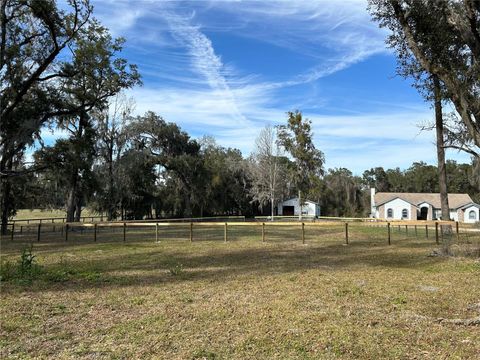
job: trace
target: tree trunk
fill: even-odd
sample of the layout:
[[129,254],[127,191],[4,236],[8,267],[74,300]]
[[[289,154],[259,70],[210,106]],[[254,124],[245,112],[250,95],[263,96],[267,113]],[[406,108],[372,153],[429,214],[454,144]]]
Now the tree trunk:
[[302,221],[302,205],[301,190],[298,191],[299,208],[299,221]]
[[112,221],[113,220],[116,204],[116,199],[114,195],[114,182],[113,159],[113,137],[111,137],[109,145],[108,162],[108,170],[109,182],[108,197],[109,195],[108,204],[108,221]]
[[188,218],[192,217],[192,210],[191,199],[189,194],[187,194],[187,196],[185,198],[185,208],[183,217],[187,217]]
[[11,195],[11,183],[9,178],[3,178],[1,185],[1,224],[1,235],[7,235],[9,213],[10,215],[13,200]]
[[8,228],[8,221],[9,217],[15,208],[14,205],[14,197],[12,193],[12,178],[4,174],[11,172],[13,169],[13,158],[10,154],[14,151],[10,151],[4,147],[2,157],[0,163],[0,173],[3,175],[0,179],[0,195],[1,223],[1,227],[0,231],[2,235],[6,235]]
[[271,221],[274,221],[274,195],[272,192],[271,199]]
[[78,196],[78,194],[77,193],[75,204],[75,216],[74,218],[75,222],[80,222],[81,220],[81,200]]
[[436,134],[437,140],[436,142],[437,148],[438,170],[442,217],[442,220],[450,220],[450,216],[448,200],[447,179],[445,159],[444,136],[442,108],[442,100],[440,82],[436,75],[432,75],[434,86],[434,100],[435,114]]
[[75,219],[76,199],[76,192],[77,184],[76,177],[72,182],[71,186],[68,193],[67,202],[66,206],[67,210],[66,221],[69,222],[73,222]]

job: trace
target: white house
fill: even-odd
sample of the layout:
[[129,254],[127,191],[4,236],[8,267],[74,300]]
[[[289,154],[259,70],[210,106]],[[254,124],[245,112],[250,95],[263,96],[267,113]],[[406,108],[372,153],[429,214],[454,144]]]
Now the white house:
[[[300,206],[298,197],[297,197],[284,201],[278,204],[277,208],[277,212],[279,216],[299,216],[300,212]],[[305,200],[302,209],[302,215],[311,216],[320,216],[320,205],[314,201]]]
[[[441,220],[441,202],[439,193],[404,193],[382,192],[376,193],[375,189],[371,189],[371,217],[395,220]],[[448,194],[448,199],[450,210],[450,218],[455,221],[470,223],[474,223],[480,221],[480,205],[474,203],[468,194]]]

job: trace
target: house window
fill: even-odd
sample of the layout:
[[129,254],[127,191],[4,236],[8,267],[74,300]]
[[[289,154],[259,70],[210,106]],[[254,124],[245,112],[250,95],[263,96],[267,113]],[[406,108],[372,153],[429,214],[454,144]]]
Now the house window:
[[476,212],[473,210],[472,209],[469,213],[469,220],[476,220]]
[[408,218],[408,211],[407,209],[403,209],[402,212],[402,219],[404,219]]
[[387,208],[387,218],[393,218],[393,209],[389,208],[388,210]]

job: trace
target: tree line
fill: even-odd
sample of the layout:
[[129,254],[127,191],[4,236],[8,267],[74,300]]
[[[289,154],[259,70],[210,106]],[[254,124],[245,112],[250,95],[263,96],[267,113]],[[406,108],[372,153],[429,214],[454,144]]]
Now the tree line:
[[[226,148],[218,145],[212,137],[193,139],[176,124],[167,122],[157,114],[149,112],[144,115],[117,122],[110,116],[110,122],[116,124],[114,142],[108,140],[105,124],[94,132],[95,144],[87,153],[92,154],[82,158],[82,174],[77,184],[76,221],[80,216],[83,207],[106,214],[109,219],[128,219],[241,215],[275,215],[275,207],[282,201],[298,195],[300,181],[307,185],[302,189],[304,199],[319,202],[324,216],[367,217],[370,212],[370,187],[382,192],[439,192],[438,167],[415,161],[407,170],[378,167],[366,170],[358,177],[346,168],[323,169],[323,156],[317,149],[318,161],[311,172],[305,171],[307,176],[298,180],[299,170],[295,161],[280,144],[279,129],[270,127],[263,128],[256,140],[252,154],[245,158],[238,149]],[[34,153],[34,166],[50,163],[49,167],[39,172],[28,173],[18,185],[17,198],[18,208],[65,208],[69,201],[72,187],[70,172],[76,157],[74,138],[57,140],[53,146],[45,146]],[[454,161],[446,161],[447,181],[450,193],[469,193],[475,201],[480,202],[480,179],[472,164],[460,164]],[[288,113],[305,124],[309,123],[299,112]]]
[[[298,111],[287,112],[284,125],[262,130],[249,157],[244,157],[239,150],[220,146],[212,138],[194,139],[177,125],[152,112],[134,117],[134,100],[125,96],[125,90],[142,84],[137,67],[120,56],[125,39],[112,37],[108,30],[93,16],[93,9],[88,0],[70,0],[61,8],[52,0],[0,0],[0,205],[2,232],[6,232],[8,220],[20,208],[65,208],[68,222],[78,220],[85,205],[114,218],[171,217],[272,213],[280,200],[294,196],[319,202],[325,215],[366,216],[369,210],[365,190],[374,185],[379,191],[441,191],[443,210],[448,209],[447,192],[467,192],[479,201],[480,89],[478,60],[480,56],[480,4],[474,0],[456,1],[423,0],[414,2],[395,0],[370,0],[369,9],[375,21],[390,31],[386,44],[394,49],[398,59],[398,74],[414,79],[414,85],[436,111],[435,124],[426,124],[425,128],[436,129],[438,167],[415,162],[408,170],[374,168],[366,171],[362,176],[355,176],[346,168],[324,170],[325,155],[314,146],[311,122]],[[445,161],[445,148],[454,148],[472,155],[472,165]],[[51,145],[43,144],[42,135],[49,129],[63,134]],[[442,106],[447,103],[454,104],[455,112],[445,115]],[[35,146],[32,162],[26,159],[27,151]]]

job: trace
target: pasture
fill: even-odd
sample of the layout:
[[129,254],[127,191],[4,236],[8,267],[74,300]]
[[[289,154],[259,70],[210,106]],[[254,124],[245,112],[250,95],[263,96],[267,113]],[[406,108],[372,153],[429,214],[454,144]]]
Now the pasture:
[[[16,214],[14,218],[16,220],[30,219],[47,218],[61,218],[66,217],[66,212],[62,209],[19,209]],[[99,215],[87,208],[82,210],[82,217],[97,216]]]
[[[189,242],[187,223],[161,230],[158,243],[153,229],[133,229],[128,231],[128,241],[122,242],[122,232],[98,232],[98,242],[94,243],[90,232],[72,232],[67,243],[59,233],[43,237],[39,244],[25,234],[12,242],[6,237],[1,242],[2,280],[0,344],[2,358],[89,358],[122,359],[145,358],[182,359],[357,359],[387,358],[400,359],[475,358],[480,352],[480,327],[462,320],[480,317],[480,262],[473,258],[429,256],[437,246],[434,239],[410,232],[392,230],[392,245],[386,244],[385,229],[352,224],[346,246],[343,226],[306,228],[304,245],[297,226],[267,229],[266,242],[261,242],[261,229],[254,227],[231,227],[227,243],[222,228],[205,226],[195,231],[195,241]],[[23,249],[33,240],[34,266],[29,273],[21,275],[16,267]]]

